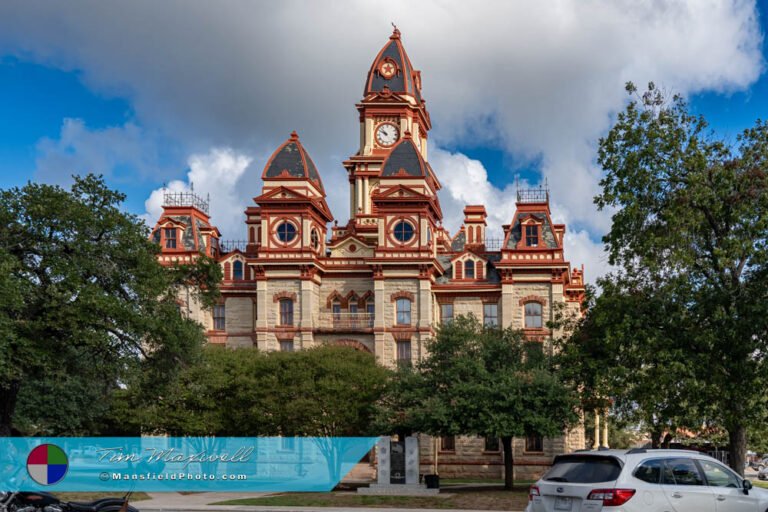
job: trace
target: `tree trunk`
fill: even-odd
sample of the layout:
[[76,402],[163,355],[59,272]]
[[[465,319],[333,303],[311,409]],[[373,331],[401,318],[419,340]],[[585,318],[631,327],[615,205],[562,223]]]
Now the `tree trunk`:
[[744,469],[747,446],[747,439],[746,428],[742,425],[736,425],[729,429],[729,459],[730,467],[740,475],[744,477]]
[[673,438],[672,434],[669,431],[664,437],[662,443],[661,448],[665,449],[669,449],[670,445],[671,442]]
[[505,489],[512,490],[514,486],[513,460],[512,443],[512,436],[505,436],[500,438],[503,446],[504,466],[504,473]]
[[12,422],[15,409],[20,388],[21,381],[12,381],[6,385],[0,387],[0,437],[7,437],[12,435]]
[[663,433],[660,429],[655,429],[650,432],[651,441],[651,445],[652,449],[658,449],[660,444],[660,443]]

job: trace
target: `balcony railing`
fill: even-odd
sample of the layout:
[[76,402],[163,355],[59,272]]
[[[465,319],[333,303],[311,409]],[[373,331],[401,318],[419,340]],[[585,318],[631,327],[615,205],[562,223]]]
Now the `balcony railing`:
[[219,240],[219,251],[223,254],[231,252],[237,249],[241,251],[241,252],[245,252],[248,241],[246,240]]
[[375,314],[365,312],[357,313],[343,312],[339,313],[327,312],[321,312],[319,320],[319,328],[323,329],[345,331],[355,331],[373,329]]

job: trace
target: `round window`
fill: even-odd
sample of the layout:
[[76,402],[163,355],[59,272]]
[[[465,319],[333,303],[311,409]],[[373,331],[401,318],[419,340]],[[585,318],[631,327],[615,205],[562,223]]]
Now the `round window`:
[[395,225],[394,230],[394,235],[397,240],[402,243],[407,242],[413,238],[414,234],[414,230],[413,226],[409,223],[405,221],[400,221]]
[[297,232],[296,227],[292,223],[288,222],[284,222],[277,226],[277,234],[278,238],[281,242],[286,243],[293,241],[296,236]]
[[311,233],[311,244],[312,248],[316,250],[319,248],[320,244],[320,239],[318,231],[314,228]]

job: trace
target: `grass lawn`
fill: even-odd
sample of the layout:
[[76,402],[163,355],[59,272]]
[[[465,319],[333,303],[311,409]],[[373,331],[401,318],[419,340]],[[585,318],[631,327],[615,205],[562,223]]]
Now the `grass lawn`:
[[[104,498],[122,498],[126,492],[62,492],[60,493],[53,493],[57,498],[63,501],[88,502]],[[130,495],[129,502],[145,500],[149,499],[149,496],[143,492],[137,492]]]
[[521,484],[512,491],[506,491],[501,487],[469,487],[444,490],[449,496],[414,497],[408,496],[366,496],[351,492],[313,493],[293,493],[267,497],[233,500],[214,503],[211,505],[250,505],[273,506],[342,507],[410,508],[445,509],[506,510],[522,510],[527,506],[528,496],[528,485]]
[[752,480],[752,482],[753,486],[762,488],[767,489],[768,489],[768,481],[766,481]]

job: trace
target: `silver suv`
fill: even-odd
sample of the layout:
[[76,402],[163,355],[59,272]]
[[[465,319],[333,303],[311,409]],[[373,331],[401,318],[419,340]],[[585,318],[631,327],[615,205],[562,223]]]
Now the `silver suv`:
[[618,512],[768,512],[768,491],[753,488],[752,484],[715,459],[694,451],[634,449],[630,450],[604,450],[579,452],[557,456],[551,469],[530,488],[527,512],[593,512],[605,509]]

